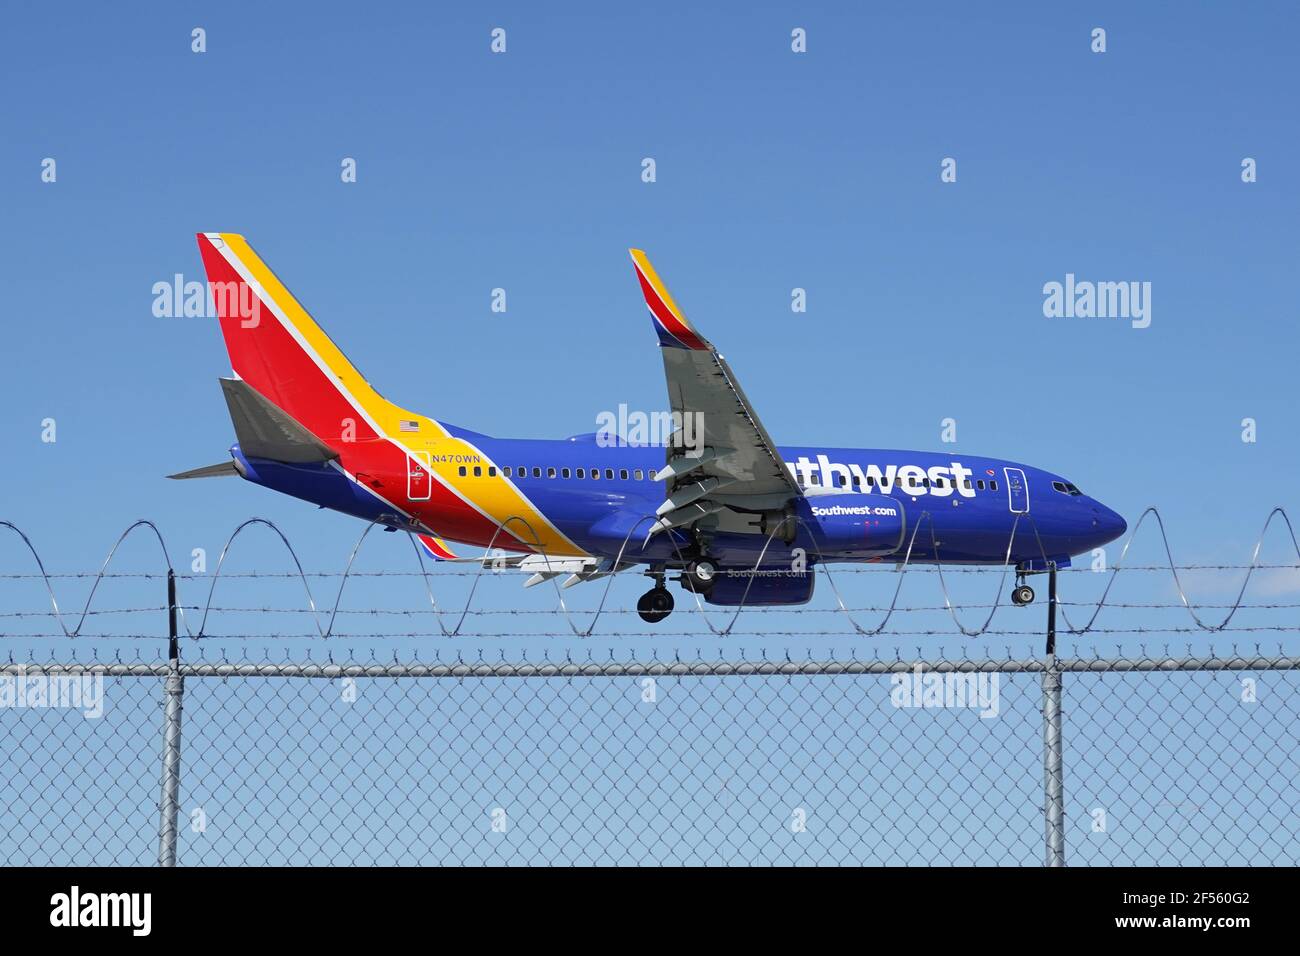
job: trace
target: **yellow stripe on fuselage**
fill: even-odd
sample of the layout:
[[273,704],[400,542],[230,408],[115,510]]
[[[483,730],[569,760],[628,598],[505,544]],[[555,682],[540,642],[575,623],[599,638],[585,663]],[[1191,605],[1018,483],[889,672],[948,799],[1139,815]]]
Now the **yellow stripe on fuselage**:
[[[504,476],[502,466],[479,449],[464,440],[450,436],[425,443],[433,459],[432,468],[442,483],[453,489],[500,525],[515,538],[550,556],[587,556],[586,552],[566,537]],[[482,469],[482,476],[473,476],[476,465]],[[468,474],[463,477],[458,474],[463,465]],[[497,471],[493,477],[488,475],[489,466]],[[409,436],[403,436],[403,443],[409,446]],[[450,460],[438,461],[444,455]],[[466,462],[466,457],[478,460]]]

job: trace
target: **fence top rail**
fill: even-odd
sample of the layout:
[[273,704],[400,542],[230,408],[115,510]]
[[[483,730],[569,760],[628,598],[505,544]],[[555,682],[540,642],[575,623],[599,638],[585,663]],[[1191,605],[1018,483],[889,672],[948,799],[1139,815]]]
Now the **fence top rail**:
[[[347,677],[403,678],[557,678],[667,676],[802,676],[883,675],[917,670],[941,673],[1041,673],[1050,669],[1063,673],[1123,673],[1222,671],[1300,671],[1300,656],[1248,657],[1194,657],[1138,659],[1071,658],[959,660],[769,661],[654,661],[562,662],[382,663],[238,662],[180,663],[179,676],[199,678],[266,677],[324,679]],[[130,677],[163,677],[173,672],[168,662],[151,663],[72,663],[44,662],[0,664],[0,676],[95,675]]]

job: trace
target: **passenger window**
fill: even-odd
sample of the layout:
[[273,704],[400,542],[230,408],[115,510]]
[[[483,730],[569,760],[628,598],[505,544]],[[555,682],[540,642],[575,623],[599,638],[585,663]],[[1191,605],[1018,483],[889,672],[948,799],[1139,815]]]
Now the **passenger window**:
[[576,468],[576,476],[579,480],[585,478],[585,468]]
[[512,476],[512,466],[503,466],[503,475],[508,478]]
[[460,466],[458,470],[458,475],[464,478],[467,474],[467,470],[465,466]]
[[474,466],[473,473],[475,477],[482,477],[482,470],[481,466]]
[[555,467],[549,467],[547,470],[547,477],[553,479],[555,478],[557,473]]
[[612,469],[605,469],[605,475],[606,479],[612,480],[614,476],[614,473]]
[[636,469],[634,472],[634,478],[639,481],[643,479],[643,469]]
[[571,475],[570,469],[566,467],[561,469],[561,474],[563,479],[569,479]]
[[497,473],[497,470],[495,466],[489,466],[488,471],[488,477],[496,477]]
[[985,490],[985,482],[982,478],[977,481],[977,486],[978,490]]
[[972,487],[972,483],[971,479],[967,478],[968,479],[964,479],[963,486],[965,489],[970,490]]
[[629,476],[629,473],[627,469],[620,469],[620,480],[627,480]]
[[592,480],[599,480],[601,476],[599,469],[594,468],[590,470],[590,475]]
[[874,487],[875,483],[874,476],[867,476],[866,483],[868,487]]
[[533,467],[532,474],[534,478],[541,478],[541,467]]
[[998,491],[998,483],[994,480],[990,480],[989,484],[992,491]]

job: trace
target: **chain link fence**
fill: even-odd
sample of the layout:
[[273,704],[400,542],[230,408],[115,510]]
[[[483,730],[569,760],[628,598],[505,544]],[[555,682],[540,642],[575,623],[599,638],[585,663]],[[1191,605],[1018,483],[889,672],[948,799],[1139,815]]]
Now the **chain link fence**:
[[254,663],[11,663],[0,668],[0,860],[9,865],[100,865],[481,864],[1294,865],[1300,858],[1299,659],[1280,655],[1251,657],[932,660],[570,662]]

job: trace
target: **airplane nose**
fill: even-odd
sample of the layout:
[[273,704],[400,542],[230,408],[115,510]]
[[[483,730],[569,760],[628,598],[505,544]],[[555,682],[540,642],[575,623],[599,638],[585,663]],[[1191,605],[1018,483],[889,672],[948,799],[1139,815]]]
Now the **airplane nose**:
[[1093,514],[1093,523],[1099,535],[1104,535],[1106,541],[1110,541],[1125,534],[1128,526],[1124,518],[1116,512],[1098,502],[1094,502]]

